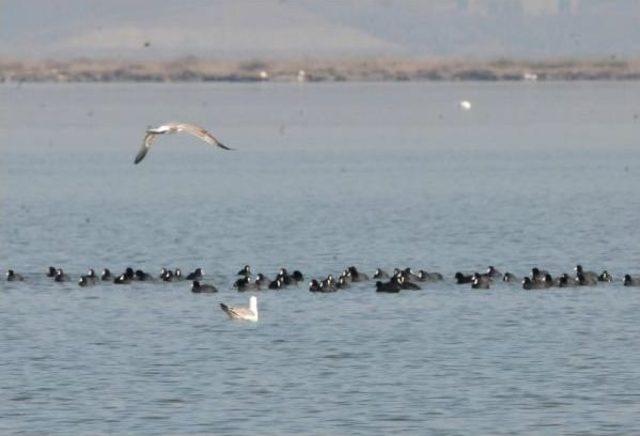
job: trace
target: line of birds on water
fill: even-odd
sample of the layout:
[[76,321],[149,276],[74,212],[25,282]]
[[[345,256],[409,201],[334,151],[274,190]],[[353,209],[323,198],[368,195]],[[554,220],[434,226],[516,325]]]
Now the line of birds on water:
[[[489,266],[484,273],[465,274],[459,271],[454,274],[454,280],[456,284],[470,284],[472,289],[488,289],[496,282],[515,283],[520,281],[523,289],[527,290],[574,287],[579,286],[595,286],[600,282],[610,283],[614,281],[613,277],[606,269],[600,274],[590,271],[585,271],[581,264],[575,267],[576,276],[563,273],[555,278],[545,270],[541,270],[536,267],[532,268],[530,276],[526,276],[520,280],[517,276],[509,272],[503,274],[493,266]],[[421,289],[420,283],[438,282],[444,280],[443,275],[437,272],[428,272],[424,270],[415,271],[408,267],[403,269],[395,268],[391,275],[378,268],[373,275],[377,292],[397,293],[403,290],[417,290]],[[353,282],[368,281],[369,277],[365,274],[358,271],[356,267],[351,266],[343,271],[336,281],[331,274],[322,280],[313,279],[310,283],[309,290],[313,292],[333,292],[347,287]],[[623,286],[640,286],[640,276],[633,276],[627,273],[623,279]]]
[[[583,269],[582,265],[576,265],[575,276],[565,273],[553,277],[548,271],[533,267],[530,274],[521,279],[509,272],[502,273],[493,266],[489,266],[484,273],[475,272],[468,274],[459,271],[454,274],[453,279],[456,284],[469,284],[472,289],[488,289],[497,282],[520,283],[523,289],[528,290],[585,286],[595,286],[599,283],[611,283],[615,278],[606,270],[599,274]],[[422,269],[416,271],[410,268],[395,268],[390,274],[378,267],[370,277],[353,266],[349,266],[336,277],[330,274],[323,278],[312,278],[308,285],[308,291],[316,293],[329,293],[348,288],[353,283],[370,282],[374,279],[376,292],[397,293],[403,290],[420,290],[422,285],[443,281],[445,276],[437,272],[429,272]],[[205,274],[203,268],[198,268],[184,275],[180,268],[172,269],[162,267],[158,276],[139,269],[127,267],[121,274],[114,274],[106,267],[99,276],[94,269],[89,269],[87,274],[81,275],[77,283],[81,287],[93,286],[99,283],[112,283],[118,285],[124,285],[136,282],[169,282],[190,281],[192,293],[214,293],[219,291],[215,285],[203,282]],[[269,290],[281,290],[291,286],[299,287],[304,280],[303,272],[296,270],[290,273],[286,268],[280,268],[273,279],[269,279],[264,273],[258,273],[254,276],[249,265],[246,265],[235,274],[240,277],[234,281],[232,288],[239,292]],[[44,274],[55,282],[70,282],[71,278],[63,269],[50,266]],[[640,275],[625,274],[622,280],[623,286],[640,286]],[[20,282],[25,280],[25,276],[9,268],[6,272],[6,280],[10,282]]]

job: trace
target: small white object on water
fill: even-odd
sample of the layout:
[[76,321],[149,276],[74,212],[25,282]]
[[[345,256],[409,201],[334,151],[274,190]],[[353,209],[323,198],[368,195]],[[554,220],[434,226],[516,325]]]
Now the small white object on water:
[[302,82],[306,81],[306,72],[303,70],[299,70],[298,73],[297,78],[298,82]]
[[247,320],[247,321],[258,322],[257,296],[251,296],[249,302],[249,307],[231,307],[221,302],[220,305],[221,309],[232,319]]
[[259,74],[260,79],[264,80],[268,80],[269,79],[269,75],[266,71],[262,70]]
[[526,81],[537,81],[538,79],[538,75],[534,73],[526,72],[523,75],[523,79]]
[[467,100],[462,100],[464,101],[460,101],[459,106],[464,110],[470,110],[472,106],[471,102],[470,102]]

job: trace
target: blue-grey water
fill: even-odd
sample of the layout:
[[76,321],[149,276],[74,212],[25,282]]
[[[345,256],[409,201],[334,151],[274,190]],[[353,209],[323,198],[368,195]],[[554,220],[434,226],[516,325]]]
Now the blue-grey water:
[[[624,273],[640,274],[640,83],[426,84],[10,84],[0,85],[0,270],[12,268],[26,276],[25,282],[0,284],[0,433],[136,433],[387,434],[393,432],[428,434],[632,434],[640,431],[640,289],[621,286]],[[410,266],[443,272],[447,280],[395,295],[375,293],[372,281],[334,294],[310,294],[306,286],[258,293],[260,320],[256,325],[228,321],[217,303],[247,304],[248,295],[231,290],[235,272],[246,263],[272,277],[279,268],[300,269],[307,278],[336,274],[352,263],[370,274],[376,267]],[[453,272],[483,270],[490,264],[524,277],[536,264],[555,274],[571,271],[578,262],[595,271],[610,270],[617,280],[609,285],[532,292],[500,283],[483,292],[452,283]],[[187,282],[79,287],[74,282],[89,267],[119,272],[129,265],[157,273],[162,265],[190,270],[201,265],[220,292],[213,295],[192,295]],[[181,135],[160,138],[140,166],[132,163],[147,126],[174,119],[201,123],[236,151],[225,152]],[[43,276],[47,266],[62,266],[75,280],[60,285]],[[460,110],[459,100],[472,101],[471,111]]]

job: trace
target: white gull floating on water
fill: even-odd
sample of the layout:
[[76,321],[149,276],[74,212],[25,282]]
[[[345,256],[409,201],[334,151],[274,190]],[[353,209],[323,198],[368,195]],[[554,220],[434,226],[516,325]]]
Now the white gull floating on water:
[[134,163],[137,164],[145,157],[158,135],[165,134],[172,134],[180,132],[186,132],[212,145],[215,145],[226,150],[232,150],[219,141],[205,129],[196,125],[185,123],[170,122],[159,126],[155,128],[151,128],[147,129],[142,146],[135,158]]
[[235,319],[246,320],[255,322],[259,321],[258,320],[257,296],[251,296],[249,302],[249,307],[230,307],[223,303],[219,303],[221,308],[231,319]]

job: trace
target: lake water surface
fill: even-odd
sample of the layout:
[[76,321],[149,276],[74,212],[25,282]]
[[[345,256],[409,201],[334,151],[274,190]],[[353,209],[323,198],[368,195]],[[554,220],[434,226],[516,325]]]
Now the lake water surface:
[[[625,273],[640,274],[640,83],[429,84],[5,84],[0,87],[0,269],[12,268],[26,275],[26,282],[0,284],[0,433],[138,433],[387,434],[392,432],[458,434],[630,434],[640,432],[640,289],[623,287],[620,280]],[[351,263],[370,274],[376,267],[410,266],[443,272],[446,281],[396,295],[376,295],[372,281],[329,296],[310,294],[306,286],[258,293],[261,321],[252,326],[227,320],[217,303],[247,304],[248,296],[231,290],[236,271],[246,263],[272,277],[281,266],[304,271],[306,278],[335,275]],[[484,292],[453,284],[453,272],[483,270],[490,264],[523,277],[536,264],[555,274],[570,272],[578,262],[593,270],[609,269],[618,281],[591,288],[530,292],[502,283]],[[157,273],[162,265],[190,270],[201,265],[220,292],[214,295],[191,295],[189,283],[77,286],[74,281],[60,285],[43,276],[48,265],[61,266],[76,280],[89,267],[119,271],[130,265]],[[147,126],[170,120],[192,121],[210,128],[233,152],[214,149],[186,136],[161,137],[140,166],[132,163]],[[472,101],[471,111],[460,110],[459,100]]]

